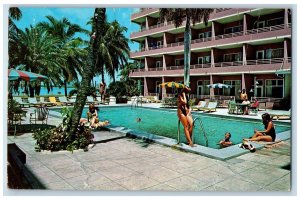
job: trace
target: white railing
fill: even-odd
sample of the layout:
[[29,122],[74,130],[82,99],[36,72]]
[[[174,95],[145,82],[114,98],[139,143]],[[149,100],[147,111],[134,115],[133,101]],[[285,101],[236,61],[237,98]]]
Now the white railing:
[[273,64],[282,63],[284,60],[284,58],[274,58],[272,59],[265,59],[251,60],[247,60],[247,65],[253,65],[268,64]]
[[231,62],[222,62],[213,64],[216,66],[214,67],[222,67],[237,66],[242,66],[243,64],[243,62],[241,61],[235,61]]
[[285,24],[280,24],[282,25],[278,25],[266,27],[255,29],[250,30],[246,31],[247,36],[249,34],[255,34],[265,32],[280,30],[285,28]]
[[204,64],[198,64],[190,65],[190,69],[203,68],[210,68],[211,67],[211,63],[208,63]]
[[162,23],[156,25],[150,26],[149,25],[148,30],[155,29],[153,28],[158,28],[164,26],[164,25],[163,21]]
[[165,68],[168,70],[173,70],[184,69],[184,65],[179,65],[181,66],[169,66]]
[[243,35],[243,31],[239,32],[237,32],[221,35],[215,36],[215,40],[225,39],[230,38],[241,36]]
[[159,46],[148,47],[149,50],[159,49],[163,48],[163,45],[159,45]]
[[148,71],[162,71],[163,69],[163,67],[158,67],[154,68],[148,68]]
[[184,42],[176,42],[178,43],[173,43],[167,44],[167,47],[172,47],[184,45]]
[[203,38],[199,39],[191,40],[191,44],[205,42],[213,40],[212,39],[212,37],[206,37],[208,38]]

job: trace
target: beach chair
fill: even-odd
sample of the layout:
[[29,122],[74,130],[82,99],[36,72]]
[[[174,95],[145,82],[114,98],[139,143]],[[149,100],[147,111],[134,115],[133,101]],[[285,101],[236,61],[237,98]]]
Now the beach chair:
[[202,108],[205,108],[207,104],[207,102],[205,101],[199,101],[199,103],[197,105],[193,106],[192,107],[193,111],[194,109],[199,110]]
[[24,102],[23,101],[21,97],[13,97],[13,101],[14,100],[19,104],[20,104],[21,107],[25,107],[26,106],[30,107],[30,103]]
[[42,106],[40,107],[35,109],[34,112],[35,113],[30,113],[30,119],[29,117],[30,125],[31,127],[31,124],[38,124],[36,123],[41,122],[41,124],[47,124],[48,117],[49,113],[49,109],[44,106]]
[[291,118],[291,109],[287,111],[269,111],[270,117],[274,120],[290,120]]
[[39,106],[43,104],[41,103],[36,101],[38,100],[34,97],[29,97],[28,100],[29,104],[35,106]]
[[63,104],[64,105],[72,105],[73,103],[67,100],[68,99],[64,96],[60,96],[62,97],[57,97],[59,98],[59,102]]
[[61,103],[56,101],[56,97],[49,97],[49,100],[52,104],[57,105],[61,105]]
[[236,112],[237,108],[236,107],[236,103],[233,101],[229,101],[228,106],[228,113],[230,114],[234,114]]
[[217,106],[218,102],[209,102],[207,106],[208,107],[200,108],[200,110],[211,112],[214,111],[216,111]]
[[40,97],[40,102],[42,105],[49,106],[54,106],[54,104],[48,101],[47,100],[46,102],[44,97]]
[[96,99],[96,101],[98,105],[102,103],[102,101],[101,97],[97,96]]

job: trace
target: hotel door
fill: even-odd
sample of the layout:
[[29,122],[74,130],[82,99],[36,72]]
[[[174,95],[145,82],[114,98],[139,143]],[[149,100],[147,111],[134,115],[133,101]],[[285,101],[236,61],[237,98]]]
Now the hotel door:
[[202,86],[198,85],[197,88],[197,98],[200,98],[201,95],[203,95],[203,86],[201,85]]

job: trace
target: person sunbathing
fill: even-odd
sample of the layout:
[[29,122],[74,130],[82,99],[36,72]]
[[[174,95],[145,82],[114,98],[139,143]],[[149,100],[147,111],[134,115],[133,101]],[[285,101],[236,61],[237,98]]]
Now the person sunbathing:
[[110,124],[108,120],[103,121],[103,122],[99,121],[99,120],[97,117],[92,125],[88,120],[89,119],[83,118],[80,119],[80,124],[86,126],[90,127],[91,128],[96,128],[106,126]]

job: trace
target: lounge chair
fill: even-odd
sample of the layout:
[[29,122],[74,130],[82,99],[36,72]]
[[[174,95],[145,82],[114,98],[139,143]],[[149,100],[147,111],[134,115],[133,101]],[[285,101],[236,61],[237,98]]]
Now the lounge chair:
[[234,114],[236,112],[237,108],[236,107],[236,103],[233,101],[229,101],[228,106],[228,113],[230,114]]
[[257,115],[259,106],[259,102],[257,101],[254,102],[254,103],[250,105],[249,110],[249,115]]
[[199,101],[198,105],[192,106],[193,111],[194,109],[199,110],[202,108],[205,108],[207,104],[207,102],[205,101]]
[[97,104],[101,104],[102,102],[102,101],[101,97],[97,96],[96,99]]
[[48,101],[47,100],[46,102],[44,97],[40,97],[40,102],[42,105],[49,106],[54,106],[54,104]]
[[63,104],[64,105],[72,105],[73,104],[70,100],[69,102],[65,96],[60,96],[62,97],[57,97],[59,98],[59,102]]
[[42,107],[36,108],[34,111],[34,113],[30,113],[30,117],[29,122],[30,120],[30,125],[33,124],[37,124],[37,122],[41,122],[41,124],[47,124],[48,117],[49,113],[49,109],[43,106]]
[[26,106],[30,107],[30,103],[24,102],[23,102],[21,97],[13,97],[13,101],[14,99],[19,105],[20,103],[21,107],[25,107]]
[[270,116],[273,120],[290,120],[291,118],[291,109],[287,111],[271,111],[269,112]]
[[214,111],[216,111],[217,106],[217,102],[209,102],[207,106],[208,107],[200,108],[200,110],[211,112]]
[[29,97],[28,100],[29,104],[35,106],[39,106],[43,104],[41,102],[37,102],[37,99],[34,97]]
[[61,103],[56,101],[56,97],[49,97],[49,101],[55,105],[61,105]]

